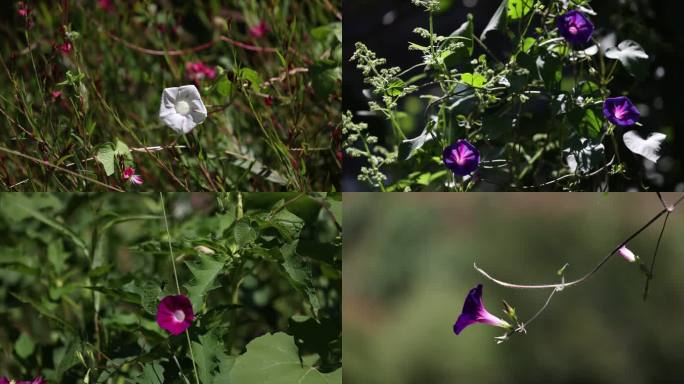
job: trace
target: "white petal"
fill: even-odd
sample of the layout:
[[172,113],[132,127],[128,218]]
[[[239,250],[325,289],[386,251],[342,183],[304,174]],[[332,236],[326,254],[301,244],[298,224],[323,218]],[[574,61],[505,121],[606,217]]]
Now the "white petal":
[[192,119],[190,115],[183,115],[176,113],[172,113],[161,118],[164,123],[175,131],[179,133],[185,134],[189,132],[197,125]]
[[[202,123],[207,118],[207,110],[201,99],[199,92],[194,85],[187,85],[179,87],[173,87],[164,89],[161,100],[159,116],[162,121],[176,132],[185,134],[189,132],[198,124]],[[175,103],[180,100],[186,100],[191,106],[191,111],[186,115],[178,114],[175,108]]]
[[627,131],[623,136],[623,140],[628,149],[634,153],[638,154],[655,163],[657,162],[660,157],[659,153],[661,148],[662,142],[666,139],[667,135],[657,132],[651,134],[647,139],[643,139],[635,130]]

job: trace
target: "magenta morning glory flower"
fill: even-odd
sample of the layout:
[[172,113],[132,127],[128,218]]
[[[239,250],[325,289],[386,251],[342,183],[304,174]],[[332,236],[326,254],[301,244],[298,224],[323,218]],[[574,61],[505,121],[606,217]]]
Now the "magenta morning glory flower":
[[454,333],[458,335],[460,332],[468,326],[475,323],[482,323],[498,327],[507,328],[512,327],[509,323],[491,314],[486,310],[482,301],[482,284],[480,284],[470,290],[465,300],[462,312],[453,327]]
[[5,377],[0,378],[0,384],[15,384],[13,383],[20,384],[47,384],[47,382],[40,376],[32,380],[34,381],[18,381],[10,380]]
[[636,123],[640,116],[640,112],[632,102],[627,97],[621,96],[620,97],[608,98],[604,101],[603,108],[603,115],[612,123],[619,126],[630,126]]
[[171,295],[163,298],[158,307],[157,317],[156,315],[158,325],[173,335],[178,335],[185,331],[192,323],[194,316],[190,300],[184,295]]
[[623,246],[618,250],[618,254],[622,257],[628,262],[634,262],[636,261],[636,257],[634,253],[625,246]]
[[462,139],[444,149],[443,156],[444,165],[448,168],[455,174],[461,176],[465,176],[470,174],[478,168],[480,160],[480,152],[471,144],[467,141]]
[[590,41],[595,28],[591,21],[582,13],[578,11],[572,10],[558,17],[557,21],[557,25],[560,35],[570,43],[576,45],[584,44]]

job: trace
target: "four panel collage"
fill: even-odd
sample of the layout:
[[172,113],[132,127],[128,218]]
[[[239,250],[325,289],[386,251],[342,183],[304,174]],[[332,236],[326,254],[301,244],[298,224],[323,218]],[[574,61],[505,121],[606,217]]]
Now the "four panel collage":
[[0,177],[0,384],[241,384],[684,383],[684,252],[684,111],[681,100],[684,34],[674,1],[631,0],[7,0],[0,7]]

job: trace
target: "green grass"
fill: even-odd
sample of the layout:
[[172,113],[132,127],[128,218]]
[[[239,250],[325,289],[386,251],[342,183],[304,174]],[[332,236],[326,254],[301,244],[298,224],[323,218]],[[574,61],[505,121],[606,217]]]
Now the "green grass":
[[[0,87],[0,187],[5,191],[187,190],[338,190],[341,167],[337,137],[340,122],[341,0],[290,1],[286,0],[193,1],[115,2],[112,13],[98,6],[98,1],[65,1],[26,2],[31,12],[28,20],[19,14],[15,4],[2,4]],[[202,79],[197,86],[210,115],[188,135],[178,135],[158,119],[160,96],[164,88],[194,83],[186,74],[186,63],[200,60],[218,71],[214,79]],[[123,168],[133,166],[146,182],[137,187],[122,179]],[[269,28],[267,35],[257,38],[248,29],[263,20]],[[65,54],[57,47],[71,41],[72,51]]]

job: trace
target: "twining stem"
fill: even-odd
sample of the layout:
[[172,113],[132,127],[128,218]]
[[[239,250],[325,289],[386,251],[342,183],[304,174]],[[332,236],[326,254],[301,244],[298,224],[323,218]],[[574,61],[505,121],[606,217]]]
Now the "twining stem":
[[559,284],[538,284],[534,285],[516,284],[505,282],[494,278],[474,263],[473,266],[478,272],[488,279],[499,285],[510,288],[523,289],[539,289],[558,288],[562,289],[571,286],[576,285],[588,279],[601,269],[620,248],[625,245],[649,227],[662,216],[666,214],[669,215],[674,209],[678,205],[684,200],[684,194],[670,207],[664,208],[644,225],[617,246],[606,256],[588,273],[576,280]]
[[[644,288],[643,296],[643,300],[646,300],[648,293],[649,285],[650,281],[653,277],[653,273],[655,265],[657,255],[658,251],[667,222],[671,212],[669,210],[665,217],[656,245],[654,253],[646,280]],[[658,195],[661,201],[667,210],[667,207],[659,193]]]
[[[173,267],[174,277],[177,289],[178,295],[181,294],[177,272],[175,265],[175,259],[171,242],[171,237],[169,228],[168,221],[165,209],[165,204],[163,196],[163,193],[160,192],[160,197],[163,213],[164,220],[171,259],[171,263]],[[200,384],[198,373],[191,342],[189,335],[189,330],[185,330],[186,337],[190,353],[193,364],[194,372],[197,384]]]

